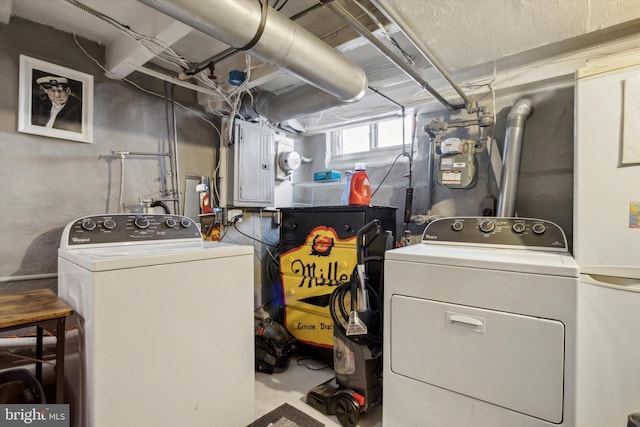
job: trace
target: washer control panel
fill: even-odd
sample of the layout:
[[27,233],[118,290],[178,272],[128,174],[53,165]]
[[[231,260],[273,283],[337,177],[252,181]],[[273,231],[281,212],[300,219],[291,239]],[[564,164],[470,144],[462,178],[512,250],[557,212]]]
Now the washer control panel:
[[69,235],[66,241],[67,247],[72,246],[117,243],[130,243],[146,241],[168,240],[201,238],[200,232],[195,222],[185,216],[165,214],[110,214],[81,217],[68,225],[64,232]]
[[517,247],[535,249],[564,251],[568,250],[565,234],[559,226],[549,221],[537,219],[525,218],[497,217],[453,217],[438,219],[428,224],[424,231],[422,239],[423,243],[443,243]]

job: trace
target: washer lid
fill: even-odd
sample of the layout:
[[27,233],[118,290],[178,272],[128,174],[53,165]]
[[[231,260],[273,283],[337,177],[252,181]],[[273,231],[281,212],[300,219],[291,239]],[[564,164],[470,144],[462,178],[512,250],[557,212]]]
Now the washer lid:
[[58,252],[59,258],[65,259],[90,271],[103,271],[143,267],[156,265],[178,263],[244,255],[253,255],[253,247],[215,242],[210,243],[199,241],[195,242],[163,242],[155,244],[109,246],[86,248],[69,250],[60,248]]
[[438,244],[422,243],[387,251],[385,255],[385,261],[401,261],[450,266],[475,268],[493,270],[572,277],[579,277],[579,268],[572,256],[567,252],[546,252],[538,250],[522,249],[514,249]]

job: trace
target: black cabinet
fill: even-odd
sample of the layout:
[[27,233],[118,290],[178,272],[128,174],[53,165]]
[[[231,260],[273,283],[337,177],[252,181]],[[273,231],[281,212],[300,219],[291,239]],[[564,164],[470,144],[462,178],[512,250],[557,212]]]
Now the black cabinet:
[[[333,346],[333,324],[329,310],[330,296],[334,289],[341,284],[350,282],[357,261],[356,238],[358,230],[376,218],[381,222],[382,232],[377,238],[369,240],[366,252],[366,256],[383,257],[386,248],[395,242],[396,208],[377,206],[331,206],[327,207],[281,208],[280,245],[280,273],[283,301],[283,323],[299,342],[329,348]],[[368,266],[369,284],[382,293],[382,262],[372,262]]]

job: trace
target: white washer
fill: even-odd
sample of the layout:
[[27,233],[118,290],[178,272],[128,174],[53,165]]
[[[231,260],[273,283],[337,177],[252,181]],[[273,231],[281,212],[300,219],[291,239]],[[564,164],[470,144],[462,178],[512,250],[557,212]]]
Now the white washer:
[[564,234],[558,226],[547,221],[522,218],[479,218],[464,217],[440,219],[430,223],[425,230],[422,243],[385,252],[384,328],[384,386],[383,425],[397,427],[431,426],[438,427],[508,427],[575,426],[576,295],[578,282],[578,266],[568,252]]
[[59,294],[77,313],[78,339],[71,338],[67,346],[67,367],[65,371],[73,425],[80,427],[133,427],[148,426],[167,427],[186,426],[193,427],[218,425],[235,426],[248,425],[253,419],[254,374],[253,287],[253,247],[203,242],[196,224],[188,218],[175,215],[137,215],[119,214],[83,217],[70,223],[63,232],[58,260]]

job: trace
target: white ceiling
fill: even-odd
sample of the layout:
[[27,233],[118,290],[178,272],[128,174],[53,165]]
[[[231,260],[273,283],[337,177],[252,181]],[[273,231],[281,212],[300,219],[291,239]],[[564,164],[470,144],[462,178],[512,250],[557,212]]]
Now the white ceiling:
[[[410,27],[461,86],[471,94],[488,90],[476,87],[495,79],[494,87],[498,89],[565,74],[590,58],[640,46],[640,0],[379,0]],[[0,0],[0,10],[10,9],[13,15],[76,34],[106,46],[106,67],[124,77],[142,66],[150,68],[149,61],[174,77],[180,70],[162,61],[111,24],[71,4],[74,0]],[[404,105],[411,106],[431,101],[431,96],[357,34],[325,6],[321,6],[295,21],[363,67],[370,85]],[[82,4],[141,34],[163,40],[175,51],[192,63],[198,63],[230,47],[134,0],[76,0]],[[309,128],[327,126],[339,119],[386,111],[396,107],[370,91],[361,102],[301,119]],[[405,50],[416,58],[415,70],[448,99],[460,99],[406,38],[367,0],[360,0],[387,28]],[[261,89],[276,91],[301,83],[295,78],[273,70],[271,66],[260,66],[257,60],[251,64],[259,67],[251,73]],[[316,5],[319,0],[269,0],[284,16],[291,17]],[[219,81],[224,81],[229,69],[245,67],[244,55],[238,54],[214,66]],[[353,0],[338,1],[373,32],[378,28]],[[214,8],[216,0],[208,0]]]

